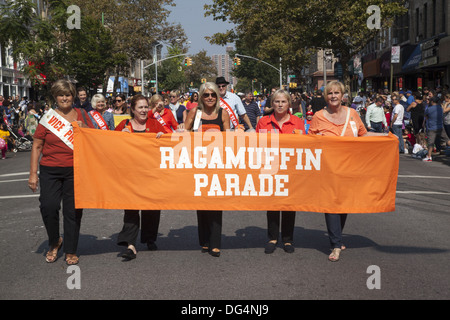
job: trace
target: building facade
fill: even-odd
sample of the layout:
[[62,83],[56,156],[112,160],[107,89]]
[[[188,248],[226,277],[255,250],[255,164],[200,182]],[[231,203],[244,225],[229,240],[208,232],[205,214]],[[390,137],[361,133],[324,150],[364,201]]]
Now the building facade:
[[234,67],[232,57],[231,58],[230,53],[233,49],[232,47],[228,46],[226,49],[226,54],[217,54],[212,56],[212,60],[214,61],[216,68],[218,77],[224,77],[230,84],[231,88],[235,88],[234,87],[237,83],[237,79],[231,75]]
[[368,45],[361,54],[363,69],[363,79],[362,86],[368,90],[390,89],[391,83],[391,56],[393,47],[399,47],[400,60],[396,63],[392,63],[392,90],[408,90],[419,91],[426,87],[430,89],[450,84],[450,37],[449,20],[450,0],[412,0],[407,2],[406,7],[408,11],[402,16],[396,18],[393,26],[387,30],[381,30],[379,37]]

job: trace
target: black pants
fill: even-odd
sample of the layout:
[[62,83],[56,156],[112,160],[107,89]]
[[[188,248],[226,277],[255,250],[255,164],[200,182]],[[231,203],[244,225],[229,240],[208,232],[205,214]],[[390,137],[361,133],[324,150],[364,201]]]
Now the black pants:
[[292,243],[293,239],[296,211],[267,211],[268,234],[269,240],[277,240],[278,242],[280,231],[280,212],[281,214],[281,238],[283,243]]
[[124,224],[122,229],[118,237],[118,245],[125,246],[131,245],[136,246],[136,242],[139,232],[139,228],[141,228],[141,243],[155,242],[157,238],[158,231],[160,219],[160,210],[141,210],[141,214],[139,214],[139,210],[125,210],[124,219]]
[[73,167],[48,167],[40,165],[40,184],[40,209],[42,217],[49,239],[49,245],[53,246],[57,245],[60,236],[59,223],[59,211],[61,207],[61,200],[63,207],[63,218],[64,244],[63,249],[66,254],[76,254],[78,244],[82,213],[82,209],[75,209],[74,192],[74,186]]
[[220,249],[221,247],[222,218],[222,211],[209,211],[197,210],[198,227],[199,243],[201,247],[207,247],[211,249],[216,248]]

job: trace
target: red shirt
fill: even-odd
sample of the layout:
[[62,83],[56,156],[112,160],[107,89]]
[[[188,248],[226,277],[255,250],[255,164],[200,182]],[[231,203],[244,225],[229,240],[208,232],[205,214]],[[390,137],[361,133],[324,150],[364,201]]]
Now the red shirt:
[[[162,115],[160,114],[166,125],[165,125],[167,128],[164,132],[170,133],[174,131],[171,129],[176,130],[178,126],[178,123],[170,109],[165,109],[163,114]],[[156,117],[154,115],[153,110],[150,110],[147,117],[156,119]]]
[[[33,137],[37,139],[44,140],[44,143],[42,151],[42,157],[39,163],[44,166],[55,167],[73,167],[73,150],[69,147],[59,138],[46,128],[43,125],[39,124],[36,129],[35,133]],[[83,118],[82,109],[74,108],[78,114],[77,120],[83,122],[90,128],[94,128],[94,127],[87,113],[83,110],[85,114]]]
[[295,133],[294,130],[300,130],[301,135],[305,133],[304,124],[302,120],[296,116],[290,114],[290,119],[283,124],[281,129],[273,114],[270,115],[265,116],[260,119],[256,127],[256,132],[269,132],[276,133],[274,132],[283,133],[289,133],[287,134]]
[[[156,119],[148,117],[146,124],[146,128],[145,132],[148,133],[152,133],[165,132],[165,129]],[[127,126],[127,122],[131,121],[131,119],[126,119],[121,121],[115,129],[115,131],[121,131]],[[132,123],[128,124],[129,128],[131,128],[131,132],[134,132],[131,124]]]

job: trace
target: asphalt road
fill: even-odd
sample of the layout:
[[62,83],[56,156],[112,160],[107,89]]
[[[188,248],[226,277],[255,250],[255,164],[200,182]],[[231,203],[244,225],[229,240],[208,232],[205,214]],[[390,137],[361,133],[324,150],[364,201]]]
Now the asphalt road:
[[[268,301],[321,300],[448,300],[450,296],[450,273],[448,265],[450,258],[450,157],[440,156],[430,164],[401,155],[395,212],[354,215],[349,216],[344,232],[347,249],[342,253],[340,262],[328,262],[329,246],[323,213],[297,212],[295,232],[295,253],[287,254],[280,247],[272,255],[265,255],[263,247],[267,240],[265,212],[224,212],[222,252],[219,259],[200,252],[198,244],[196,215],[194,211],[163,211],[159,230],[158,251],[150,252],[140,245],[137,259],[124,263],[119,256],[123,249],[115,244],[122,225],[122,210],[84,210],[79,247],[80,262],[76,270],[68,269],[60,252],[57,263],[47,264],[43,256],[48,248],[46,233],[39,212],[39,199],[27,187],[30,152],[21,152],[0,162],[0,299],[5,300],[132,300],[183,301],[171,311],[176,314],[208,311],[192,308],[195,301],[231,301],[235,304],[245,300],[259,301],[260,305]],[[225,315],[225,306],[219,311]],[[370,289],[371,284],[379,286]]]

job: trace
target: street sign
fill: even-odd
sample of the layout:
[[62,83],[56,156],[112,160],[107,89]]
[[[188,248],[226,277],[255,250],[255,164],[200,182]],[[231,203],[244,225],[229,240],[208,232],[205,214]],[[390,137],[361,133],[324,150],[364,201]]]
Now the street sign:
[[400,46],[393,46],[391,52],[391,63],[400,63]]
[[288,75],[289,78],[295,78],[297,76],[295,75]]

